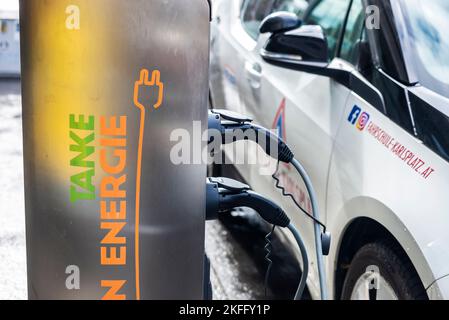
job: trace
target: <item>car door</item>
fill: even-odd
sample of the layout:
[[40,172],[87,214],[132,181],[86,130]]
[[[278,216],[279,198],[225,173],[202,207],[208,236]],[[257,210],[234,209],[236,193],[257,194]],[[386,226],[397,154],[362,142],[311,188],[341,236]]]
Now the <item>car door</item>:
[[[241,91],[240,88],[245,85],[247,79],[245,71],[251,71],[251,76],[255,84],[261,76],[257,69],[253,70],[247,67],[249,56],[257,45],[258,29],[261,22],[271,11],[275,0],[225,0],[217,3],[217,11],[212,32],[211,77],[211,92],[214,108],[224,108],[244,114],[248,114],[245,103],[242,103]],[[249,168],[236,158],[246,156],[241,152],[235,152],[235,148],[239,150],[243,143],[237,143],[237,146],[233,145],[224,147],[228,159],[232,160],[230,163],[240,162],[236,166],[245,179],[249,181]]]
[[242,68],[248,52],[254,49],[256,43],[254,39],[257,37],[257,28],[260,23],[270,12],[274,0],[258,1],[260,0],[229,0],[218,2],[212,30],[211,59],[211,92],[215,108],[224,108],[239,112],[244,112],[243,106],[240,101],[239,87],[243,78]]
[[211,36],[211,69],[210,82],[212,101],[215,108],[220,108],[224,107],[239,111],[240,103],[238,91],[239,73],[239,58],[241,47],[235,37],[233,36],[234,16],[237,11],[240,4],[239,0],[233,1],[221,1],[217,3],[218,9],[212,25]]
[[[395,264],[402,267],[411,261],[425,288],[435,279],[448,273],[440,268],[442,259],[447,259],[448,250],[434,249],[440,244],[447,249],[445,232],[440,230],[447,229],[447,199],[438,190],[446,190],[448,181],[444,151],[442,141],[447,141],[447,131],[439,133],[441,124],[447,125],[447,118],[440,113],[438,122],[434,122],[431,105],[424,105],[420,113],[414,107],[418,99],[410,92],[427,90],[408,74],[404,59],[410,53],[397,38],[397,33],[404,39],[417,42],[408,32],[401,34],[400,28],[410,28],[410,23],[396,28],[389,14],[402,23],[402,16],[393,11],[387,15],[383,10],[379,29],[364,28],[365,11],[362,0],[353,0],[345,34],[342,44],[340,56],[355,66],[353,77],[363,82],[363,90],[352,91],[346,105],[345,115],[337,136],[329,175],[328,210],[328,226],[336,237],[342,237],[349,223],[361,217],[377,222],[390,232],[394,241],[386,246],[395,253],[402,246],[405,250],[404,260],[395,259]],[[440,158],[427,147],[419,122],[433,129],[428,143],[438,145],[434,150],[440,151]],[[427,26],[425,33],[430,37],[436,35],[428,32],[431,25],[425,22],[425,14],[416,9],[419,28]],[[356,291],[355,284],[342,292],[352,293],[359,298],[368,297],[367,290]],[[414,271],[412,267],[406,277],[417,291],[419,287],[413,279]],[[447,105],[447,100],[432,92],[438,105]],[[378,266],[380,275],[387,273],[398,274],[395,270],[386,270]],[[367,263],[373,264],[372,257],[365,256]],[[366,266],[357,261],[357,265],[363,270]],[[377,241],[382,241],[386,235],[382,233]],[[376,103],[375,96],[380,97],[381,103]],[[349,271],[345,279],[353,277]],[[390,256],[383,257],[387,262]],[[427,266],[436,260],[435,265]],[[426,35],[426,47],[429,42]],[[376,235],[369,237],[376,240]]]
[[[321,210],[321,219],[325,221],[328,172],[336,134],[345,110],[346,101],[350,93],[349,89],[330,78],[273,66],[263,61],[259,53],[267,39],[267,35],[261,35],[257,45],[250,57],[245,63],[248,67],[259,63],[261,71],[260,84],[252,87],[251,81],[242,81],[242,100],[248,113],[252,115],[257,123],[276,129],[284,140],[291,146],[298,160],[302,162],[311,177],[318,196],[318,203]],[[329,43],[329,59],[336,68],[351,68],[347,62],[337,57],[338,45],[350,2],[349,0],[322,0],[311,3],[304,15],[304,23],[322,25]],[[304,236],[309,252],[314,252],[313,227],[311,221],[297,210],[289,199],[282,196],[280,192],[274,188],[272,177],[260,171],[260,165],[250,166],[249,182],[257,191],[269,195],[283,205]],[[289,166],[281,166],[278,174],[282,184],[306,210],[311,211],[310,201],[304,185],[298,175]],[[312,286],[317,285],[317,273],[310,276]],[[257,159],[259,164],[266,163],[268,159]],[[284,0],[277,3],[281,5],[291,1]],[[310,257],[315,264],[315,256]]]
[[[247,32],[254,40],[253,46],[252,50],[248,51],[244,58],[243,79],[239,87],[241,98],[246,112],[257,116],[261,106],[261,86],[263,71],[263,62],[261,62],[260,53],[260,45],[264,44],[268,36],[259,34],[260,21],[255,29],[255,24],[246,26],[245,15],[244,13],[242,16],[242,24],[244,25]],[[309,6],[309,0],[275,0],[269,13],[272,13],[282,11],[287,11],[302,16],[306,11]]]

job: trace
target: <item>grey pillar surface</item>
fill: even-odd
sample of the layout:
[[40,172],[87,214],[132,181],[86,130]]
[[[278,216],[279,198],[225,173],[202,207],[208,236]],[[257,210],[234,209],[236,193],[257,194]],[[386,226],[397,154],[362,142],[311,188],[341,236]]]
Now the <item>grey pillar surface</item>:
[[209,3],[205,0],[21,0],[22,77],[28,274],[30,299],[203,299],[204,223],[206,166],[202,164],[175,165],[170,157],[174,143],[169,139],[174,130],[183,129],[191,135],[191,143],[202,144],[199,137],[193,135],[193,121],[202,121],[205,131],[207,112],[209,52]]

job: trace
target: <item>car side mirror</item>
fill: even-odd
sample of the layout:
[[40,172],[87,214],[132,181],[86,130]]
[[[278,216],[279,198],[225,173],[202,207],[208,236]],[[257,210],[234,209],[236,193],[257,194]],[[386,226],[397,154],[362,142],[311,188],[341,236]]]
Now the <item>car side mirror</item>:
[[[375,88],[361,75],[353,69],[337,62],[333,63],[329,61],[329,52],[327,39],[321,26],[317,25],[304,25],[291,30],[286,30],[282,27],[271,27],[272,30],[285,30],[281,31],[271,32],[272,33],[260,53],[262,57],[267,63],[292,70],[296,70],[329,78],[333,80],[360,95],[366,97],[370,104],[379,110],[385,110],[385,103],[384,98],[380,92]],[[359,68],[373,68],[370,52],[369,44],[366,42],[359,44],[360,55],[358,59]],[[261,31],[270,29],[261,25]]]
[[327,39],[321,26],[317,25],[306,25],[288,31],[273,33],[261,51],[261,56],[266,62],[286,68],[317,74],[324,75],[329,64],[329,53]]
[[264,19],[261,23],[259,29],[260,33],[276,33],[283,32],[295,29],[299,27],[303,23],[296,14],[284,11],[276,12],[271,14]]

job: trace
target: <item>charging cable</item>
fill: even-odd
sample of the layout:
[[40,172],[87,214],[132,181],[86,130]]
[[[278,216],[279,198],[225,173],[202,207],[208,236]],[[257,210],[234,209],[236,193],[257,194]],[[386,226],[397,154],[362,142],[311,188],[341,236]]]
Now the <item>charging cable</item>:
[[254,210],[267,222],[275,226],[283,228],[288,228],[293,235],[299,247],[303,261],[303,268],[300,282],[295,295],[295,300],[301,300],[303,294],[306,286],[309,267],[308,255],[303,241],[299,232],[291,222],[289,218],[283,210],[277,204],[270,200],[251,190],[249,186],[234,180],[226,178],[208,178],[206,184],[206,193],[207,197],[206,208],[206,220],[213,220],[217,219],[220,213],[228,212],[238,207],[247,207]]
[[[292,195],[286,193],[284,188],[280,187],[279,180],[275,175],[273,177],[277,182],[276,186],[282,190],[282,195],[290,197],[301,211],[313,220],[314,224],[315,247],[319,277],[321,297],[322,300],[327,300],[328,296],[326,280],[326,275],[324,263],[324,256],[329,254],[331,242],[331,235],[326,231],[326,227],[320,220],[319,209],[317,203],[315,191],[310,178],[305,169],[297,159],[295,159],[294,154],[281,138],[274,134],[268,129],[252,124],[253,119],[228,110],[210,110],[208,122],[210,133],[212,133],[211,129],[220,132],[222,140],[221,143],[224,144],[235,142],[239,140],[247,140],[251,136],[255,137],[255,142],[259,144],[264,151],[271,157],[279,161],[292,165],[302,178],[304,182],[310,198],[312,207],[312,216],[300,206]],[[214,136],[210,134],[209,139],[209,143],[213,142]],[[251,130],[254,130],[255,135],[245,134]],[[244,133],[239,135],[234,134],[238,130]],[[273,146],[277,147],[277,152],[272,152]],[[228,135],[234,139],[227,139]],[[288,225],[283,227],[290,227]]]

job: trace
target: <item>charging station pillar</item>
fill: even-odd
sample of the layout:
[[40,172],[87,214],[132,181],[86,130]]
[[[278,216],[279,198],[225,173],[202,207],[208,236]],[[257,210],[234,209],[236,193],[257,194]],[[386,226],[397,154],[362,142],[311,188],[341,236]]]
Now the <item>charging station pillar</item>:
[[205,131],[207,123],[210,9],[208,0],[21,0],[21,37],[27,251],[29,298],[35,299],[202,299],[204,294],[204,231],[206,166],[191,158],[191,162],[179,165],[173,157],[174,138],[189,136],[191,154],[203,146],[200,136],[193,134],[194,122],[200,120]]

